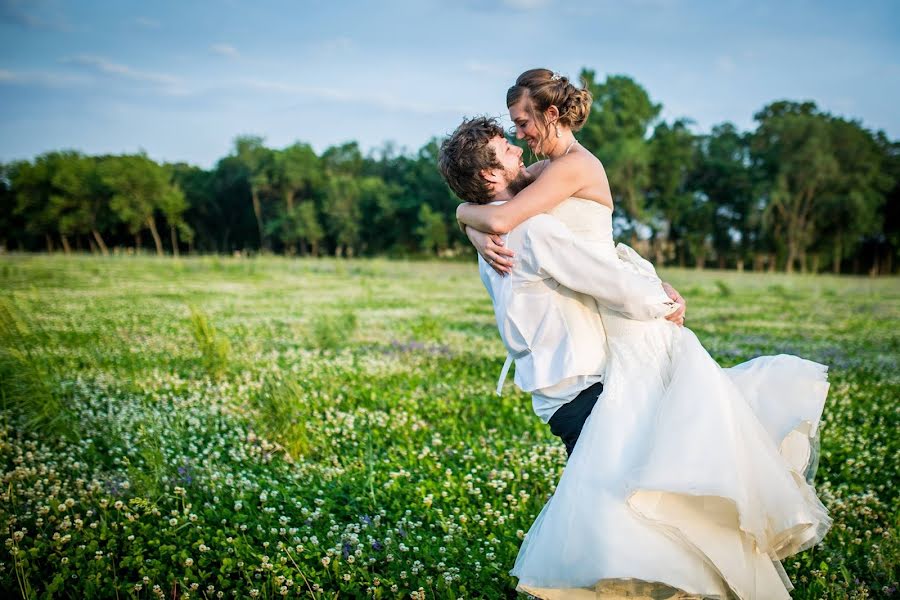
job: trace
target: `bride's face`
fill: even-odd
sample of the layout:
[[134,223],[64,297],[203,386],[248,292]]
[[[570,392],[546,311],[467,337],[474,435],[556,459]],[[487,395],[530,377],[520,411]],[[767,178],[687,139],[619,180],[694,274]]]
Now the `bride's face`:
[[509,108],[510,117],[515,125],[516,133],[516,139],[524,139],[532,153],[537,155],[542,153],[542,145],[547,136],[540,124],[536,122],[530,98],[525,94],[514,105]]

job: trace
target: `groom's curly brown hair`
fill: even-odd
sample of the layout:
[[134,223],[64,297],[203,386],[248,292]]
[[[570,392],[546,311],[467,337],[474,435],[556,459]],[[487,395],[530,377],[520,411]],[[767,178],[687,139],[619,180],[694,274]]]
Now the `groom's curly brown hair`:
[[465,120],[441,145],[438,160],[439,169],[446,182],[456,195],[464,201],[482,204],[492,201],[492,193],[486,181],[481,175],[481,171],[496,168],[502,168],[493,150],[487,143],[494,137],[504,137],[504,132],[497,119],[485,117],[477,117]]

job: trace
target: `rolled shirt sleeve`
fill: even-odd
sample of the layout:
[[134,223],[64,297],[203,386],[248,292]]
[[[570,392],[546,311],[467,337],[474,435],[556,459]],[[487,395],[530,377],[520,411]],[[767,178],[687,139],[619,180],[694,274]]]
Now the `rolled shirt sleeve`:
[[[528,220],[523,242],[530,251],[523,254],[536,262],[534,269],[570,289],[594,297],[598,303],[629,318],[637,320],[650,320],[668,315],[679,307],[665,292],[652,267],[648,273],[637,264],[622,261],[618,256],[601,247],[595,242],[586,242],[575,237],[568,228],[556,219],[547,215],[540,215]],[[637,254],[629,248],[632,254]]]

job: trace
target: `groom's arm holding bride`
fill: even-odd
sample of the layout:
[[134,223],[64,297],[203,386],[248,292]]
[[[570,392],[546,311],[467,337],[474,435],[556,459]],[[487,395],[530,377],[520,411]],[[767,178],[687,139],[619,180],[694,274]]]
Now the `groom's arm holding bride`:
[[[592,296],[602,305],[633,319],[646,320],[660,317],[682,326],[686,312],[686,301],[670,283],[660,281],[655,275],[637,273],[621,268],[617,261],[599,256],[594,248],[580,241],[561,223],[549,215],[539,215],[519,225],[525,234],[522,241],[529,240],[527,259],[535,264],[533,271],[542,272],[565,287]],[[465,233],[485,262],[501,275],[509,275],[512,271],[515,254],[499,235],[483,233],[471,227],[465,227]]]
[[[507,246],[513,244],[519,251],[519,260],[524,263],[522,271],[554,280],[566,288],[594,297],[599,304],[633,319],[646,320],[662,317],[682,325],[686,306],[684,298],[669,284],[661,282],[655,273],[622,268],[619,258],[602,256],[595,245],[581,240],[557,219],[549,215],[541,214],[526,220],[512,231],[507,244],[500,237],[480,232],[470,227],[465,228],[467,235],[481,256],[504,257],[505,273],[511,273],[513,252]],[[489,255],[487,250],[489,244],[492,248]],[[496,258],[485,260],[497,262]]]

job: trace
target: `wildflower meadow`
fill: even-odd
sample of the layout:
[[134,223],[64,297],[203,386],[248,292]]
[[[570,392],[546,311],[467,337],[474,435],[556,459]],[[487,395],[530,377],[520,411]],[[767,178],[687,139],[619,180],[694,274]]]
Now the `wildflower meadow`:
[[[522,537],[549,496],[565,463],[565,447],[532,412],[530,398],[508,382],[500,398],[493,391],[504,357],[490,302],[472,262],[200,257],[180,258],[12,255],[0,256],[0,455],[3,467],[0,514],[6,529],[0,564],[0,589],[3,598],[403,598],[407,599],[515,598],[511,568]],[[900,281],[895,277],[872,278],[673,270],[662,272],[688,299],[687,324],[725,367],[762,354],[792,353],[829,365],[831,386],[823,421],[816,489],[834,518],[834,527],[821,544],[784,562],[796,599],[898,598],[900,407]]]

